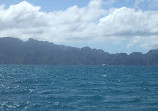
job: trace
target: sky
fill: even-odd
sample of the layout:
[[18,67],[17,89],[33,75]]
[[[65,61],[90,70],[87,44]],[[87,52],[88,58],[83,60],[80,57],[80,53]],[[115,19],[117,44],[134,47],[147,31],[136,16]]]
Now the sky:
[[87,46],[98,49],[102,49],[106,52],[113,53],[119,53],[126,52],[124,53],[139,52],[145,53],[152,49],[158,49],[158,0],[25,0],[27,1],[19,0],[0,0],[0,37],[14,37],[26,41],[30,38],[36,39],[36,40],[53,42],[53,43],[66,45],[80,48]]

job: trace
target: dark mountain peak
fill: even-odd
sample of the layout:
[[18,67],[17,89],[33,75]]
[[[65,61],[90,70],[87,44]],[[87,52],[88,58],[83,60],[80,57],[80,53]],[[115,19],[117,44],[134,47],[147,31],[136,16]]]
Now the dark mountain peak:
[[91,50],[91,48],[87,46],[82,48],[80,49],[82,50]]
[[36,46],[43,48],[41,47],[50,47],[48,48],[56,46],[54,43],[46,41],[39,41],[32,38],[29,38],[29,40],[25,42],[29,45]]
[[1,40],[19,40],[21,39],[10,37],[0,37]]
[[29,38],[28,41],[38,41],[32,38]]
[[140,52],[134,52],[129,55],[133,56],[138,55],[144,55]]
[[13,42],[23,42],[23,41],[17,38],[9,37],[2,37],[4,38],[0,38],[1,41],[6,42],[4,41],[8,42],[10,41]]
[[105,52],[101,49],[97,49],[97,52],[100,54],[106,54],[104,53],[108,54],[110,53]]
[[151,54],[158,53],[158,49],[156,49],[148,51],[147,55],[148,54]]
[[43,43],[43,41],[39,41],[32,38],[29,38],[28,41],[25,42],[34,43],[39,43],[39,42]]

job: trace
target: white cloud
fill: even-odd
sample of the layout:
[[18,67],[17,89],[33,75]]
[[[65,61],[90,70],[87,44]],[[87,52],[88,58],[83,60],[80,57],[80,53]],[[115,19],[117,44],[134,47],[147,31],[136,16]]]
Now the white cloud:
[[[78,8],[78,6],[73,6],[66,9],[67,10],[53,11],[48,13],[42,12],[40,6],[35,6],[25,1],[21,2],[16,5],[12,5],[7,9],[4,8],[4,6],[0,6],[0,36],[3,37],[10,36],[19,38],[23,40],[27,40],[29,38],[33,38],[39,40],[45,40],[53,42],[70,41],[95,41],[95,42],[109,39],[116,40],[129,39],[132,41],[128,44],[131,46],[138,43],[140,47],[147,48],[158,48],[158,45],[156,45],[158,42],[158,11],[147,11],[137,10],[129,8],[124,7],[120,8],[113,8],[108,10],[102,9],[102,0],[92,0],[87,6],[82,8]],[[150,42],[148,41],[150,38]]]
[[157,20],[158,15],[158,11],[144,11],[144,12],[140,10],[135,10],[130,8],[122,7],[123,8],[116,9],[112,9],[110,10],[108,15],[100,19],[99,26],[105,31],[104,34],[104,35],[117,36],[129,37],[138,36],[145,36],[158,35],[158,18]]

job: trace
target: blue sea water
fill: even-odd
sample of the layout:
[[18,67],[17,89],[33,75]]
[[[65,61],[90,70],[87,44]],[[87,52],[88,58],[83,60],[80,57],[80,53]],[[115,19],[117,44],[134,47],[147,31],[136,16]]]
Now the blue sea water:
[[83,65],[77,66],[61,66],[45,65],[41,66],[35,65],[0,65],[0,111],[158,111],[158,66],[87,66]]

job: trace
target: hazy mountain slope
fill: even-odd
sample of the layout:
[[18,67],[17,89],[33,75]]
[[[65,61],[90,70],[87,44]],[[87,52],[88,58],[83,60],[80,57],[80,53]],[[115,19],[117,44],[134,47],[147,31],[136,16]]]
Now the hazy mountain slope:
[[112,54],[107,53],[100,49],[99,50],[95,49],[92,49],[88,47],[80,48],[71,47],[62,45],[57,45],[52,43],[34,40],[35,39],[29,39],[28,41],[24,42],[20,40],[15,38],[6,37],[4,38],[0,38],[0,64],[55,64],[53,65],[60,64],[58,65],[63,64],[63,65],[70,64],[80,64],[93,65],[93,64],[97,65],[101,64],[114,65],[158,65],[158,50],[152,50],[147,53],[148,54],[143,54],[139,52],[135,52],[128,55],[126,53]]

